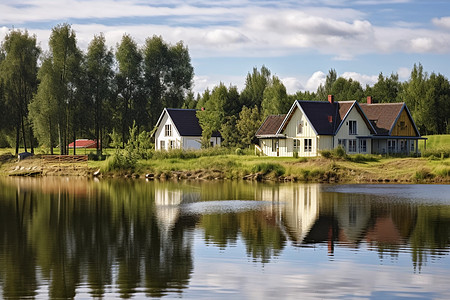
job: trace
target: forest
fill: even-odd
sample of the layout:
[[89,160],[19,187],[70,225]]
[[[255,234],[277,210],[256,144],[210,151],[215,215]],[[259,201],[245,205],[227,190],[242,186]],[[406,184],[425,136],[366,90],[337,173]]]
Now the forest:
[[68,144],[81,137],[98,140],[97,153],[101,154],[103,149],[111,146],[124,147],[132,134],[138,135],[151,148],[151,134],[164,107],[198,109],[197,115],[203,130],[204,148],[209,146],[208,140],[213,132],[219,131],[223,139],[222,146],[246,148],[256,141],[254,135],[266,116],[272,114],[285,114],[295,100],[307,100],[326,101],[328,94],[333,94],[338,101],[349,100],[365,102],[368,95],[376,102],[406,102],[422,135],[450,133],[450,82],[444,75],[426,72],[420,63],[414,64],[408,81],[400,82],[398,74],[393,73],[388,76],[380,73],[374,86],[363,86],[358,81],[339,77],[334,69],[329,70],[324,84],[320,85],[316,92],[300,91],[294,94],[288,94],[282,81],[265,66],[255,67],[247,74],[244,87],[240,92],[235,85],[226,86],[222,83],[197,95],[192,92],[194,73],[188,48],[182,40],[172,45],[159,36],[148,37],[143,45],[138,45],[132,36],[125,34],[115,48],[108,48],[104,34],[95,35],[84,52],[78,47],[76,34],[69,24],[61,24],[53,27],[48,43],[48,51],[42,51],[35,36],[25,31],[13,29],[5,37],[0,46],[0,110],[3,116],[0,120],[0,147],[13,147],[17,155],[20,147],[32,153],[39,147],[40,151],[52,154],[54,147],[59,147],[59,153],[68,154]]

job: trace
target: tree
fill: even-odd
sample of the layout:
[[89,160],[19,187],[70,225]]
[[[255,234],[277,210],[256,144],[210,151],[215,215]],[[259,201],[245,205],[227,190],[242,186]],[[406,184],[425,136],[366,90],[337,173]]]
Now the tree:
[[[136,107],[136,102],[140,102],[138,98],[143,96],[140,89],[142,86],[142,67],[141,69],[142,56],[138,49],[137,45],[130,35],[125,34],[122,38],[121,43],[117,45],[116,54],[116,59],[118,63],[118,72],[116,75],[119,101],[121,102],[121,108],[119,111],[119,118],[120,118],[123,147],[125,146],[126,136],[129,127],[131,127],[132,121],[136,119],[136,109],[141,109],[141,107]],[[138,121],[137,126],[139,127],[140,123]]]
[[328,73],[326,78],[325,85],[320,84],[317,90],[316,97],[317,95],[317,100],[321,101],[326,100],[328,95],[332,94],[332,87],[335,82],[337,79],[337,73],[335,69],[330,69]]
[[161,36],[154,36],[147,39],[143,50],[144,74],[144,84],[146,93],[149,97],[146,109],[150,118],[150,125],[153,126],[156,122],[164,107],[178,108],[182,106],[191,89],[194,71],[192,66],[189,53],[187,48],[180,42],[173,46],[165,42]]
[[422,115],[422,124],[425,128],[427,134],[445,134],[449,125],[450,115],[450,83],[443,75],[432,73],[426,83],[426,93],[419,105],[419,110]]
[[420,105],[426,93],[426,83],[428,79],[428,74],[423,71],[423,67],[420,63],[419,65],[414,64],[413,70],[411,72],[410,79],[403,84],[402,91],[400,94],[400,98],[405,102],[411,112],[416,124],[421,130],[425,130],[423,117],[424,115],[422,109],[426,107],[424,105]]
[[344,77],[340,77],[333,83],[330,94],[334,95],[335,100],[339,101],[354,100],[360,100],[364,98],[364,92],[359,82],[352,79],[352,78],[348,79],[342,78]]
[[284,85],[277,76],[273,76],[263,93],[262,110],[264,117],[273,114],[282,114],[287,113],[292,103],[291,104],[290,100],[287,95],[286,89]]
[[94,37],[88,47],[86,58],[86,68],[89,86],[89,96],[92,102],[94,117],[94,134],[97,141],[97,150],[98,154],[102,153],[103,140],[102,136],[105,134],[104,129],[107,116],[105,113],[105,103],[111,96],[111,87],[114,74],[112,69],[113,63],[113,55],[112,51],[106,47],[105,35],[101,34]]
[[373,87],[369,87],[366,89],[366,93],[368,96],[372,96],[373,100],[380,103],[390,102],[391,103],[396,102],[401,89],[401,84],[399,80],[398,74],[393,73],[388,77],[384,77],[381,72],[378,77],[378,81],[374,85]]
[[[54,86],[53,92],[57,102],[57,121],[59,145],[60,149],[60,154],[68,154],[68,149],[67,147],[69,139],[70,125],[74,125],[69,123],[71,109],[75,104],[74,94],[76,75],[79,71],[81,60],[81,53],[76,44],[76,36],[70,25],[66,24],[61,24],[53,28],[49,41],[49,45],[53,67],[48,69],[56,73],[57,79]],[[52,75],[50,78],[54,78]]]
[[263,100],[263,94],[266,87],[270,80],[271,71],[264,66],[262,66],[259,72],[256,67],[253,70],[252,74],[248,73],[246,78],[246,82],[245,87],[242,92],[240,100],[242,106],[244,105],[248,107],[253,107],[256,105],[259,109]]
[[57,83],[58,81],[57,74],[53,69],[52,59],[49,57],[45,57],[38,73],[38,77],[40,82],[37,92],[33,98],[29,105],[29,113],[33,126],[34,131],[40,144],[49,147],[50,153],[53,154],[53,147],[56,142],[57,131],[56,122],[57,124],[58,109],[57,90]]
[[236,127],[240,135],[241,139],[241,143],[242,147],[247,147],[252,144],[258,142],[255,136],[256,132],[261,125],[262,120],[261,117],[262,117],[256,105],[252,108],[248,108],[244,106],[240,114],[239,115],[239,119],[237,120]]
[[33,153],[33,135],[28,117],[28,106],[37,88],[37,61],[41,52],[36,43],[36,37],[29,35],[27,31],[13,30],[6,36],[2,46],[3,58],[0,62],[0,80],[2,83],[2,91],[5,107],[9,112],[6,116],[11,125],[7,124],[10,127],[15,127],[15,153],[17,154],[19,150],[20,136],[22,132],[22,140],[26,152],[27,150],[27,130],[28,128],[29,145]]

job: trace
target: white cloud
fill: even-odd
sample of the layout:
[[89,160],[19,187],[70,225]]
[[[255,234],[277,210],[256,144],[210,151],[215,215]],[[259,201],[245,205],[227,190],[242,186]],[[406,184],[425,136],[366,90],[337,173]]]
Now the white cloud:
[[299,91],[304,90],[303,86],[299,79],[295,77],[284,77],[286,78],[282,78],[281,80],[286,88],[287,93],[289,94],[293,94]]
[[321,84],[325,84],[326,78],[326,74],[321,71],[316,71],[316,72],[312,74],[312,75],[307,81],[305,85],[305,89],[308,91],[315,92],[320,85]]
[[450,29],[450,17],[443,17],[441,18],[434,18],[432,21],[435,25],[444,29]]
[[411,69],[409,68],[404,67],[400,67],[397,71],[397,73],[399,77],[400,80],[404,80],[408,79],[411,73]]
[[355,72],[345,72],[340,76],[347,79],[351,79],[350,78],[359,82],[363,88],[367,85],[367,84],[371,86],[375,84],[378,80],[378,75],[368,75],[362,74]]

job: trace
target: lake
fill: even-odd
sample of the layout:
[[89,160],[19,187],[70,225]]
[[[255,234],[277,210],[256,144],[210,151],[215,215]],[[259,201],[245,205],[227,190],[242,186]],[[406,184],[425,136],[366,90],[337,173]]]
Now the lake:
[[365,299],[450,299],[450,185],[337,185],[290,183],[277,184],[236,181],[204,182],[156,182],[140,180],[87,180],[79,178],[4,178],[0,179],[0,298],[112,298],[263,299],[334,299],[338,298]]

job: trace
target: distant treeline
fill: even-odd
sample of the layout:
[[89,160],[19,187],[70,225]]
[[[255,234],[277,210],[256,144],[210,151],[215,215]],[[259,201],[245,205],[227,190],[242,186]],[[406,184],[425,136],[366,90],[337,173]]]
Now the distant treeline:
[[[51,153],[58,144],[62,154],[68,153],[68,144],[78,138],[98,139],[98,151],[109,145],[112,136],[119,137],[123,146],[129,137],[129,128],[135,124],[139,133],[152,131],[164,107],[179,108],[205,108],[197,112],[206,142],[214,131],[220,131],[224,140],[223,145],[231,147],[245,147],[255,142],[254,135],[264,118],[270,114],[285,114],[296,99],[325,101],[328,94],[333,94],[336,100],[356,100],[364,102],[367,96],[371,96],[375,102],[406,102],[422,134],[435,134],[450,133],[450,81],[441,74],[427,74],[420,63],[414,66],[408,81],[400,82],[396,73],[386,77],[381,72],[374,86],[362,87],[358,81],[338,77],[334,68],[329,71],[324,85],[320,85],[316,92],[298,92],[290,96],[280,79],[264,66],[248,73],[244,88],[240,93],[236,86],[220,84],[202,94],[194,95],[192,89],[194,72],[188,49],[181,41],[173,45],[165,42],[161,36],[148,37],[141,47],[126,33],[114,49],[108,48],[103,34],[95,35],[85,52],[78,49],[75,31],[67,23],[53,27],[49,42],[49,52],[43,52],[37,44],[36,37],[25,31],[11,30],[2,41],[0,51],[0,111],[4,112],[0,121],[0,146],[15,147],[19,152],[19,146],[30,152],[37,146],[48,148]],[[206,148],[210,143],[204,142]]]

